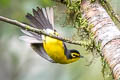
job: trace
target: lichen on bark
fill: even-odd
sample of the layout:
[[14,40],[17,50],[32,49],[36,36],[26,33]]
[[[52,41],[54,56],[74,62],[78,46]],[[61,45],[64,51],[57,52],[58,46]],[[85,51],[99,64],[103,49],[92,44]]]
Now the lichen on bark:
[[100,48],[99,48],[97,43],[97,46],[94,40],[94,35],[92,31],[91,30],[93,27],[93,25],[88,23],[87,19],[85,19],[82,13],[81,6],[82,0],[73,0],[75,1],[70,0],[66,0],[67,12],[67,13],[69,16],[68,15],[68,20],[72,20],[68,22],[72,22],[73,26],[76,28],[78,33],[77,32],[78,36],[79,34],[80,40],[85,41],[83,42],[90,44],[85,46],[84,45],[82,46],[86,48],[86,50],[93,53],[94,52],[100,53]]
[[80,41],[82,41],[86,44],[89,43],[86,46],[82,45],[84,47],[89,51],[92,53],[94,52],[98,52],[101,57],[103,67],[102,72],[103,72],[103,76],[105,77],[109,75],[112,78],[109,78],[109,80],[113,78],[113,75],[115,80],[119,80],[120,76],[120,70],[119,66],[120,61],[119,58],[120,52],[119,48],[120,44],[120,32],[119,30],[113,21],[118,21],[120,24],[120,20],[119,18],[114,12],[112,9],[112,8],[107,1],[108,0],[65,0],[64,4],[66,4],[67,8],[67,14],[69,15],[69,19],[73,24],[73,25],[78,31],[79,37],[81,37]]
[[[106,3],[104,2],[105,0],[98,0],[96,1],[96,0],[91,0],[89,1],[90,4],[93,4],[92,6],[91,5],[84,5],[85,8],[86,6],[90,6],[91,9],[89,9],[89,7],[88,8],[86,8],[86,10],[85,10],[86,11],[86,14],[84,14],[85,12],[82,11],[83,9],[81,9],[82,1],[85,1],[85,0],[74,0],[72,1],[72,0],[66,0],[66,3],[67,3],[67,13],[69,15],[69,20],[71,20],[73,24],[74,27],[78,30],[78,33],[80,38],[81,37],[81,39],[80,40],[85,41],[87,43],[87,42],[90,42],[89,45],[86,46],[84,46],[86,48],[87,51],[91,52],[91,53],[95,53],[95,54],[98,53],[101,56],[102,66],[103,66],[102,73],[103,73],[103,77],[104,77],[104,79],[106,79],[106,76],[108,77],[109,74],[109,77],[114,78],[112,77],[112,69],[111,68],[109,68],[108,63],[105,62],[106,61],[106,59],[104,59],[103,54],[101,53],[102,50],[101,50],[103,48],[103,46],[105,46],[105,44],[107,44],[109,42],[109,40],[111,41],[113,39],[115,38],[112,36],[101,35],[104,37],[106,36],[106,38],[103,39],[106,39],[106,40],[102,41],[102,43],[101,43],[101,40],[99,38],[103,38],[101,36],[98,37],[97,35],[99,35],[97,33],[99,31],[99,29],[101,29],[97,24],[99,24],[100,23],[100,25],[104,27],[105,25],[107,25],[107,24],[109,25],[112,24],[114,26],[114,24],[113,21],[110,18],[108,14],[106,14],[105,10],[102,9],[104,13],[105,12],[105,14],[103,13],[104,14],[104,16],[109,17],[104,19],[104,17],[103,16],[101,16],[103,14],[100,12],[100,10],[96,10],[96,9],[101,8],[101,6],[100,7],[98,7],[99,5],[94,5],[94,2],[97,2],[97,3],[95,3],[95,4],[98,4],[99,3],[99,4],[102,4],[102,6],[104,7],[104,5],[106,6]],[[94,21],[91,20],[98,20],[96,21],[97,23],[94,24]],[[103,22],[104,21],[107,22],[109,20],[110,22],[106,23]],[[100,17],[96,17],[97,15],[96,14],[98,14],[98,16],[100,16]],[[99,39],[97,41],[95,40],[97,38]],[[111,13],[108,8],[109,13]],[[99,11],[99,12],[95,12],[95,9],[96,11]],[[101,13],[101,15],[99,14],[98,13],[100,12]],[[97,27],[95,27],[96,25],[98,26],[98,28]],[[113,27],[113,31],[115,27]],[[93,11],[90,11],[90,10],[93,10]],[[86,14],[87,14],[87,17],[86,17]],[[99,19],[102,21],[99,21]],[[96,6],[96,8],[94,6]],[[112,15],[114,17],[114,15]],[[108,6],[106,7],[107,8]],[[96,16],[93,15],[96,15]],[[98,19],[95,18],[98,18]],[[95,14],[95,13],[97,13]],[[102,17],[100,18],[100,17]],[[92,19],[90,20],[90,19]],[[101,45],[101,44],[103,44]],[[95,13],[94,13],[95,12]],[[88,14],[87,13],[88,13]],[[106,15],[107,15],[107,16]],[[103,18],[103,19],[102,18]],[[113,19],[113,18],[112,18]],[[89,21],[88,21],[89,20]],[[106,28],[106,27],[105,28]],[[112,28],[112,27],[111,27]]]

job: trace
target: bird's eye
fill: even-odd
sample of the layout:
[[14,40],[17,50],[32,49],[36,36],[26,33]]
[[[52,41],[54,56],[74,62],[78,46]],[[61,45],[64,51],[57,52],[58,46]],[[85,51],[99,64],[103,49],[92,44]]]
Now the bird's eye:
[[81,55],[76,53],[71,53],[71,55],[73,58],[78,57]]

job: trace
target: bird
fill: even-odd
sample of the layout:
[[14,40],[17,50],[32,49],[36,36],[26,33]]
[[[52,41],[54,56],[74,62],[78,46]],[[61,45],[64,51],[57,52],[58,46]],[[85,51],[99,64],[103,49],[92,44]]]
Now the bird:
[[[67,64],[72,63],[77,61],[81,58],[83,58],[79,52],[80,51],[78,51],[74,49],[69,50],[66,46],[65,42],[64,42],[61,40],[60,40],[46,36],[42,34],[39,35],[33,32],[25,30],[20,30],[25,34],[19,38],[21,39],[29,43],[30,43],[30,45],[34,51],[46,60],[52,63]],[[37,8],[32,10],[33,14],[33,15],[29,13],[26,14],[26,18],[30,21],[30,24],[28,24],[32,27],[43,30],[44,31],[48,34],[57,35],[55,36],[60,36],[60,34],[53,28],[55,28],[54,21],[54,14],[53,9],[52,7],[48,7],[44,8],[36,7]]]

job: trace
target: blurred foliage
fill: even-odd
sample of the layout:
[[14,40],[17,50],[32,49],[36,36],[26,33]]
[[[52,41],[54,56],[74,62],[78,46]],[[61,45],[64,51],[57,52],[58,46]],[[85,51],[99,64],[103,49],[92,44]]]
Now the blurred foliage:
[[10,4],[10,0],[0,0],[0,5],[4,6],[5,7]]
[[[65,65],[57,64],[55,64],[48,62],[35,53],[27,44],[18,39],[20,35],[22,35],[22,33],[20,31],[20,29],[13,25],[8,24],[3,22],[0,22],[0,80],[103,80],[103,77],[101,72],[102,66],[101,59],[97,57],[95,58],[94,58],[93,63],[89,66],[87,66],[89,63],[93,58],[93,56],[91,54],[87,54],[86,50],[85,49],[75,45],[69,44],[66,45],[71,49],[74,48],[80,51],[81,54],[85,56],[85,58],[78,61],[74,63]],[[66,19],[66,8],[63,4],[57,3],[52,2],[54,1],[46,0],[0,0],[0,15],[4,16],[21,21],[22,22],[28,22],[25,17],[25,15],[27,12],[32,13],[32,8],[36,8],[36,6],[43,7],[50,6],[54,6],[55,11],[55,23],[57,31],[62,35],[68,37],[72,37],[76,39],[78,38],[72,36],[77,35],[76,33],[76,29],[72,27],[74,26],[69,25],[65,25],[67,24]],[[118,0],[111,0],[111,4],[112,4],[115,11],[115,12],[119,14],[119,7],[120,1]],[[109,79],[106,80],[110,80],[110,77]]]

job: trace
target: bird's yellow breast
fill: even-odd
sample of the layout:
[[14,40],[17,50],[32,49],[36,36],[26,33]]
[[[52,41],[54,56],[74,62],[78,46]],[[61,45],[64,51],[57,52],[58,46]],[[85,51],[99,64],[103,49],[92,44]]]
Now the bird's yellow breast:
[[67,59],[64,53],[64,49],[63,42],[59,40],[49,37],[46,36],[44,41],[43,44],[45,50],[48,55],[56,62],[60,63],[64,63],[68,60]]
[[64,50],[64,46],[62,41],[56,39],[46,36],[44,42],[43,40],[43,45],[45,50],[48,55],[49,56],[57,63],[66,64],[74,62],[78,60],[80,58],[71,59],[67,59],[67,58],[64,52],[66,52]]

